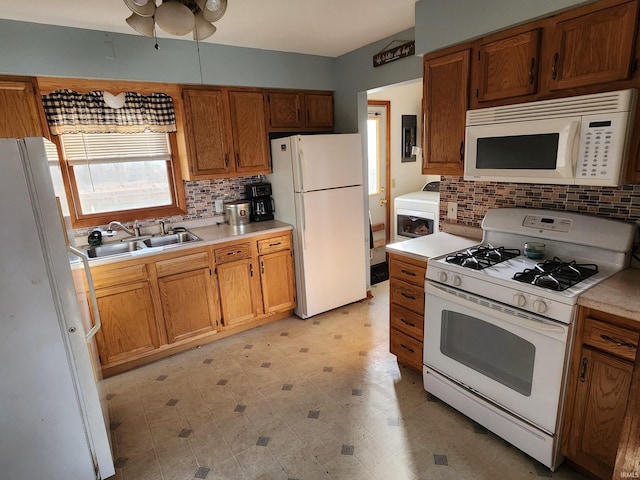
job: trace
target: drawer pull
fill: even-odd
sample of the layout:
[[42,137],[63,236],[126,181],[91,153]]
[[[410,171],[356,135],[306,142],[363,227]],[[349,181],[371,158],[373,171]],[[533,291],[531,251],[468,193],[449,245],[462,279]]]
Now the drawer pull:
[[581,371],[580,378],[579,378],[581,382],[585,382],[586,378],[586,372],[588,363],[588,359],[586,357],[582,359],[582,366]]
[[411,353],[415,353],[416,352],[412,349],[408,347],[403,344],[400,344],[400,346]]
[[400,318],[400,321],[404,324],[415,328],[417,326],[413,323],[409,322],[404,319]]
[[412,300],[416,300],[416,297],[412,295],[410,295],[406,293],[405,294],[403,291],[401,295],[406,298]]
[[618,346],[622,346],[627,347],[631,349],[637,349],[637,347],[635,344],[626,342],[610,337],[609,336],[605,334],[601,334],[600,337],[604,340],[608,342],[612,343]]
[[238,251],[227,252],[226,255],[228,256],[237,254],[241,254],[243,252],[240,250],[236,250]]
[[403,269],[402,268],[401,273],[402,273],[409,276],[415,277],[416,275],[416,273]]
[[282,242],[277,242],[273,243],[270,243],[269,245],[270,247],[274,247],[282,244],[280,243]]

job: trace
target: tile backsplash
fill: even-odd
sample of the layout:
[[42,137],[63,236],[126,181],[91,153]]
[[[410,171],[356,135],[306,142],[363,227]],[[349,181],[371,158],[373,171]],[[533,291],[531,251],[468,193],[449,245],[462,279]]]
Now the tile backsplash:
[[486,211],[492,208],[523,207],[575,212],[639,223],[640,225],[640,185],[626,185],[618,187],[605,187],[525,184],[471,181],[464,181],[462,177],[443,176],[440,185],[440,219],[446,219],[446,209],[448,201],[457,202],[457,223],[479,228]]

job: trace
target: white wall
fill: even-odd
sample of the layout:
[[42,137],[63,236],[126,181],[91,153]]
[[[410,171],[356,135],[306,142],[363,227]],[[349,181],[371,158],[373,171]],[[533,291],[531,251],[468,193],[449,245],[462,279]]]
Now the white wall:
[[391,102],[390,108],[391,130],[390,153],[391,192],[388,198],[392,209],[391,227],[391,239],[395,238],[395,227],[393,217],[393,199],[399,195],[420,190],[424,184],[430,181],[439,181],[441,176],[433,175],[423,175],[421,171],[422,165],[420,159],[413,162],[401,163],[402,151],[401,143],[402,139],[402,115],[417,115],[417,145],[421,146],[420,134],[422,126],[421,110],[422,90],[422,78],[413,81],[370,91],[367,95],[367,100],[385,100]]

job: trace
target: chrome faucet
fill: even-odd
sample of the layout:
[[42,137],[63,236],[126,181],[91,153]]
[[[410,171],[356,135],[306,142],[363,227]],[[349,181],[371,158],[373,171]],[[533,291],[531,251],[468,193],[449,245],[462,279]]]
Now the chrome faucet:
[[165,222],[161,220],[158,222],[160,226],[160,231],[161,235],[166,235]]
[[117,221],[110,222],[108,226],[107,231],[113,231],[113,227],[118,227],[129,235],[137,237],[140,236],[140,227],[137,219],[134,223],[133,231]]

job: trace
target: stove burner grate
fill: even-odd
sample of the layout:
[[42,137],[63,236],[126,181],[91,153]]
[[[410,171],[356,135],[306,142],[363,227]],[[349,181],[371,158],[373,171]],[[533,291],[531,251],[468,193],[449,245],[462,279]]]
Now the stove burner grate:
[[521,254],[520,249],[508,249],[504,247],[494,247],[490,244],[485,246],[471,247],[471,248],[446,256],[445,262],[476,270],[481,270],[518,256]]
[[529,268],[514,274],[513,279],[523,283],[527,283],[544,288],[557,291],[563,291],[575,285],[598,272],[598,267],[594,264],[577,264],[576,261],[565,262],[555,256],[553,259],[536,264],[534,268]]

